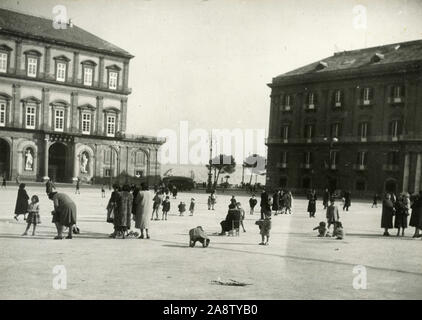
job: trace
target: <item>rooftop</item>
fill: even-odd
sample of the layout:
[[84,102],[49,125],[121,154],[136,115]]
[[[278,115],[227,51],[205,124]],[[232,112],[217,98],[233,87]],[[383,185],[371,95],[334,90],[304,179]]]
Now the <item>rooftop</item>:
[[346,70],[351,71],[374,66],[378,66],[402,63],[420,61],[422,60],[422,40],[415,40],[417,41],[412,41],[385,45],[349,51],[338,52],[331,56],[275,77],[273,80],[282,79],[302,75],[320,74],[329,72]]
[[53,20],[26,14],[0,8],[0,33],[10,33],[38,40],[57,43],[85,49],[89,50],[100,51],[115,55],[131,58],[133,57],[130,53],[92,34],[84,30],[73,24],[72,26],[68,25],[66,29],[57,29],[53,27]]

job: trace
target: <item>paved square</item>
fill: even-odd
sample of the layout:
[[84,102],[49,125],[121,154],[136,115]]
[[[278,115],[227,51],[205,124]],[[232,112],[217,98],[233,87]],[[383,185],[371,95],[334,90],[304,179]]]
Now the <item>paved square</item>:
[[[172,200],[169,221],[152,221],[150,230],[151,240],[125,239],[109,239],[108,234],[112,232],[112,225],[105,222],[106,214],[105,209],[110,193],[103,200],[100,195],[100,188],[81,189],[81,195],[75,195],[73,189],[61,187],[60,191],[68,193],[77,203],[80,235],[75,235],[73,240],[54,241],[55,228],[51,221],[52,202],[47,199],[43,186],[27,186],[28,195],[38,194],[40,199],[42,225],[37,226],[37,236],[20,237],[26,227],[21,216],[19,223],[12,219],[18,186],[9,186],[7,190],[0,190],[0,299],[286,299],[422,299],[422,240],[411,239],[413,228],[407,229],[405,238],[383,237],[380,227],[381,207],[372,209],[370,202],[352,202],[351,212],[340,212],[346,235],[344,240],[316,237],[317,232],[311,230],[326,217],[318,200],[316,219],[310,219],[306,211],[308,201],[295,199],[293,215],[274,216],[269,246],[259,246],[260,237],[255,221],[260,217],[257,212],[253,217],[247,213],[245,223],[246,233],[241,232],[239,237],[217,236],[211,235],[220,231],[219,222],[224,219],[231,194],[218,194],[216,211],[207,211],[207,194],[180,193],[177,200]],[[188,248],[188,230],[200,224],[211,237],[210,247],[204,250],[199,243],[195,248]],[[62,290],[53,289],[53,268],[57,265],[64,265],[67,276],[67,288]],[[367,289],[354,289],[352,284],[355,276],[353,269],[358,265],[365,265],[367,273]],[[196,209],[194,217],[177,215],[177,203],[182,200],[188,203],[191,197],[196,198]],[[218,279],[222,281],[237,280],[251,285],[241,287],[216,285],[211,282]],[[247,209],[249,196],[235,196]]]

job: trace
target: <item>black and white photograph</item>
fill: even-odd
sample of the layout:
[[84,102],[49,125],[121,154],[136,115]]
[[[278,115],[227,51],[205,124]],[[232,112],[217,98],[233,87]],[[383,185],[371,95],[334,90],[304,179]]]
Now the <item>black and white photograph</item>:
[[[422,1],[416,0],[56,0],[0,0],[0,300],[111,300],[162,301],[154,319],[199,318],[203,316],[265,316],[260,300],[422,300]],[[204,308],[186,302],[205,302]]]

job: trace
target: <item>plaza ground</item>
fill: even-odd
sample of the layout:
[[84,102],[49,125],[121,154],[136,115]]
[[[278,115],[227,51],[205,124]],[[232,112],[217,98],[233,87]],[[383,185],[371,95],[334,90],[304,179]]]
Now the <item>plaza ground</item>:
[[[151,239],[111,239],[107,237],[113,226],[105,222],[106,214],[105,208],[111,192],[107,190],[107,197],[102,200],[99,188],[83,188],[80,195],[75,195],[73,188],[60,187],[60,191],[68,193],[76,202],[78,210],[78,224],[82,234],[75,235],[73,240],[54,240],[55,228],[51,221],[52,202],[46,198],[44,186],[27,186],[28,195],[38,194],[40,198],[42,224],[37,227],[37,236],[21,237],[26,226],[21,215],[19,223],[12,219],[17,192],[17,185],[0,190],[0,299],[227,299],[422,299],[422,239],[412,239],[413,228],[406,229],[406,238],[382,237],[380,226],[381,207],[371,208],[371,202],[353,202],[349,213],[340,212],[346,234],[346,239],[317,238],[313,227],[326,218],[321,204],[318,200],[316,218],[311,220],[306,212],[307,200],[294,200],[294,214],[274,216],[269,247],[257,245],[261,240],[255,223],[260,214],[246,215],[245,226],[247,232],[235,237],[212,235],[220,231],[219,223],[226,215],[231,194],[218,194],[216,211],[207,211],[207,194],[180,193],[177,200],[172,200],[170,214],[167,221],[152,221],[150,228]],[[203,249],[199,242],[195,248],[188,248],[188,230],[199,225],[211,236],[211,247]],[[53,267],[57,265],[64,265],[67,275],[67,288],[62,290],[53,289]],[[354,289],[352,283],[355,276],[353,269],[358,265],[366,266],[367,276],[367,289]],[[179,217],[176,211],[178,202],[182,200],[188,203],[192,195],[196,200],[195,215]],[[244,286],[225,286],[214,284],[213,280],[229,281],[231,279],[250,285]],[[237,198],[247,209],[249,196],[238,196]]]

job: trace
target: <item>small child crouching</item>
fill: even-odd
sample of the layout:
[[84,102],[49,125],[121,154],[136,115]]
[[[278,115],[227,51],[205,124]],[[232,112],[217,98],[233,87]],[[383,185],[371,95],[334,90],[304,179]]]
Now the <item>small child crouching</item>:
[[336,237],[336,240],[342,240],[344,238],[345,234],[342,224],[340,221],[336,221],[334,226],[333,237]]
[[31,202],[28,207],[28,216],[26,220],[27,222],[27,226],[25,231],[22,235],[22,236],[26,236],[31,224],[33,225],[33,229],[32,236],[34,236],[35,235],[36,225],[41,223],[40,219],[39,210],[39,199],[37,195],[33,195],[31,199]]
[[314,230],[318,230],[318,237],[326,237],[327,235],[327,231],[328,231],[326,227],[326,223],[322,221],[321,221],[318,226],[313,229]]

